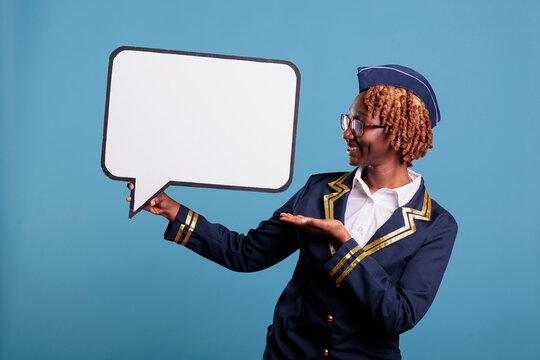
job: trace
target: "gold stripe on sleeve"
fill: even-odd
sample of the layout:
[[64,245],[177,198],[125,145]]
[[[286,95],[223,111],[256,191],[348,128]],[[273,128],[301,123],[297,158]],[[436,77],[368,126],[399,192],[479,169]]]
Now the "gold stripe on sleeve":
[[193,217],[193,221],[192,221],[188,232],[187,233],[185,238],[181,244],[181,245],[185,246],[187,243],[196,225],[198,217],[198,215],[196,212]]
[[358,245],[348,252],[341,260],[332,270],[330,273],[331,276],[335,275],[337,272],[350,257],[355,253],[361,249],[361,247],[362,246]]
[[183,231],[186,225],[189,226],[193,212],[191,209],[190,209],[187,215],[185,223],[180,226],[175,238],[174,242],[178,243],[181,237]]
[[361,254],[347,267],[347,268],[336,280],[336,284],[339,284],[348,273],[369,253],[365,252]]

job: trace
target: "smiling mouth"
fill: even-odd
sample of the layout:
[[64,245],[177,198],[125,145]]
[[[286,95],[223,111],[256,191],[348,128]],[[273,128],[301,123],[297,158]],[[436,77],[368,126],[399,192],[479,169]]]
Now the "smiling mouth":
[[347,152],[348,156],[356,156],[359,152],[359,146],[352,146],[348,145],[347,148]]

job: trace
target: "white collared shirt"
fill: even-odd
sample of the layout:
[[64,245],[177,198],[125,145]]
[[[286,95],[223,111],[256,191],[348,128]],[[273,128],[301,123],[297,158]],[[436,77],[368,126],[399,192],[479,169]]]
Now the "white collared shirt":
[[409,169],[408,174],[412,182],[394,189],[384,188],[378,190],[372,195],[367,184],[361,179],[362,169],[361,167],[356,171],[351,192],[347,200],[344,223],[345,227],[358,244],[363,247],[375,233],[377,229],[381,226],[389,219],[396,209],[404,205],[410,201],[419,188],[421,183],[421,175]]

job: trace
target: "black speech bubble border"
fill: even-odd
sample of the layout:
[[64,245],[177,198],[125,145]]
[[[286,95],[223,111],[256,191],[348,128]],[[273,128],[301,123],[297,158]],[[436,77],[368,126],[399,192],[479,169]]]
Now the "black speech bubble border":
[[289,177],[284,185],[277,189],[271,188],[250,187],[188,182],[169,181],[162,187],[142,205],[138,208],[134,210],[135,191],[131,190],[131,198],[128,218],[131,219],[145,207],[151,200],[162,192],[171,185],[181,186],[211,188],[276,193],[284,191],[289,187],[292,182],[293,175],[296,140],[299,100],[301,74],[299,70],[294,63],[286,60],[282,60],[237,56],[183,51],[129,46],[120,46],[110,53],[109,60],[106,95],[102,148],[101,167],[106,176],[114,180],[132,182],[136,187],[136,178],[114,176],[106,167],[105,162],[110,94],[113,62],[116,56],[123,51],[130,50],[192,56],[239,60],[268,63],[284,64],[292,68],[296,75],[296,86],[294,118]]

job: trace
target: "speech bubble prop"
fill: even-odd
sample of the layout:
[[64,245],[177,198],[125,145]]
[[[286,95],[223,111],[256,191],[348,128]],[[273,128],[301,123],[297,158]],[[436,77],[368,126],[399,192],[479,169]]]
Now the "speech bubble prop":
[[147,205],[150,200],[171,185],[179,185],[270,192],[284,191],[292,182],[300,81],[300,74],[296,66],[289,61],[131,47],[120,47],[110,54],[102,154],[102,170],[113,180],[131,181],[135,184],[129,214],[130,219]]

